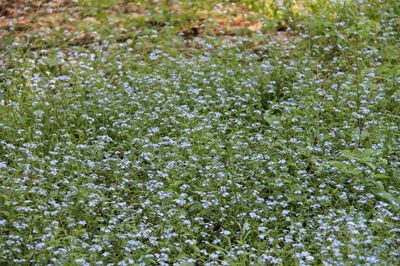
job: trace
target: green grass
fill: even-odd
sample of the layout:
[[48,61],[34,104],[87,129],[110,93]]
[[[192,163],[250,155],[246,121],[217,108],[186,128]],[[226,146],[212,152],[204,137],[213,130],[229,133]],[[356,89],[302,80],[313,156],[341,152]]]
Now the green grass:
[[[213,34],[213,21],[207,21],[200,11],[211,10],[216,4],[233,5],[233,1],[180,1],[183,12],[168,10],[173,1],[138,1],[147,14],[137,18],[119,12],[115,1],[80,1],[80,12],[85,16],[95,16],[100,23],[75,23],[88,36],[74,39],[56,28],[46,35],[35,31],[26,37],[8,36],[9,43],[0,46],[0,217],[0,263],[28,265],[172,265],[357,265],[395,265],[400,259],[400,215],[400,56],[400,6],[395,0],[335,1],[305,1],[302,9],[296,1],[284,1],[286,6],[261,5],[251,1],[236,1],[235,5],[246,9],[266,24],[258,33],[244,28],[228,36]],[[282,19],[287,21],[289,31],[278,34],[271,32]],[[202,28],[198,36],[184,35],[190,27]],[[210,14],[210,20],[219,15]]]

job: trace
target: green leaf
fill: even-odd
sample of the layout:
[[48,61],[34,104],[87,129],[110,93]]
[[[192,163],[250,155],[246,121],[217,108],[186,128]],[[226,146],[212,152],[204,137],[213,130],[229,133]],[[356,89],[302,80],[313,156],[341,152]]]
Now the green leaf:
[[188,213],[190,214],[194,214],[200,212],[203,208],[202,204],[198,201],[196,201],[192,203],[188,208]]
[[209,209],[204,209],[201,211],[201,215],[204,219],[209,220],[213,220],[217,219],[219,215],[218,214],[215,210]]
[[391,178],[389,176],[381,174],[375,174],[374,176],[377,178]]
[[54,67],[60,64],[59,63],[55,58],[47,57],[49,58],[47,58],[44,60],[46,64],[50,67]]
[[371,162],[365,161],[363,162],[368,165],[371,169],[375,171],[377,167],[373,164]]
[[351,159],[355,159],[356,157],[354,153],[352,151],[348,150],[343,150],[342,152],[343,156],[344,156]]
[[325,162],[328,164],[335,167],[339,168],[340,170],[344,170],[349,166],[344,163],[340,161],[327,161],[329,162]]
[[265,120],[270,124],[272,124],[276,121],[280,121],[281,117],[279,116],[273,115],[271,116],[265,116]]
[[181,266],[192,266],[196,264],[192,263],[186,262],[182,262],[178,264]]
[[395,207],[398,208],[400,207],[400,203],[399,199],[398,199],[388,192],[385,189],[382,183],[380,182],[374,182],[375,186],[375,187],[372,191],[378,196],[387,201]]
[[367,139],[368,139],[371,134],[369,132],[365,131],[362,132],[360,137],[361,141],[363,141]]

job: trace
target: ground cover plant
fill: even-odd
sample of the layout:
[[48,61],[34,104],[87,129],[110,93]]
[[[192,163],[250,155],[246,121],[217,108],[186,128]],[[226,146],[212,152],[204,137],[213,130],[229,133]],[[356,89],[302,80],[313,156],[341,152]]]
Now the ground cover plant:
[[0,25],[0,263],[7,265],[209,265],[396,265],[400,259],[400,129],[400,4],[397,0],[233,1],[120,1],[104,0],[82,1],[45,1],[35,6],[21,0],[11,4],[4,1]]

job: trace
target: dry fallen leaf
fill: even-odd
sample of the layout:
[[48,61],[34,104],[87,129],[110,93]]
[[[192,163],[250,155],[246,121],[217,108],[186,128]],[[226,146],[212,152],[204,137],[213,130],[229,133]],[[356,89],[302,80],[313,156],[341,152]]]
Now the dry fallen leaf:
[[262,29],[263,25],[264,24],[260,21],[255,21],[257,22],[254,22],[250,25],[248,27],[249,30],[254,31],[260,31]]
[[31,19],[26,17],[23,18],[17,21],[17,24],[22,25],[23,25],[27,24],[31,22]]
[[94,17],[87,17],[83,20],[86,22],[93,23],[98,23],[98,19],[97,21]]

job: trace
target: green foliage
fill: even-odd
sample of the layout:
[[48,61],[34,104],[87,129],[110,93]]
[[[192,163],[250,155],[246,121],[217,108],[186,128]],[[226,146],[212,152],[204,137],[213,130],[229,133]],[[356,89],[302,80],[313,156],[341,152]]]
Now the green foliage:
[[[236,30],[231,36],[210,35],[214,13],[208,17],[201,10],[233,5],[232,1],[134,1],[146,11],[134,20],[126,14],[115,14],[116,1],[88,1],[80,3],[84,14],[97,16],[93,23],[79,22],[80,39],[60,44],[65,32],[59,28],[50,34],[33,33],[26,39],[11,38],[1,45],[0,66],[0,114],[0,147],[0,264],[36,264],[85,265],[105,264],[196,265],[226,264],[243,265],[296,265],[305,264],[394,265],[399,261],[400,149],[400,104],[399,38],[399,1],[244,1],[235,1],[235,5],[253,11],[266,23],[265,28],[271,30],[283,19],[291,26],[284,32]],[[205,31],[196,36],[184,35],[184,29],[203,26]],[[181,5],[182,10],[169,8],[175,3]]]
[[90,7],[93,8],[107,8],[111,7],[115,4],[116,4],[118,0],[79,0],[79,2],[78,3],[84,6]]

